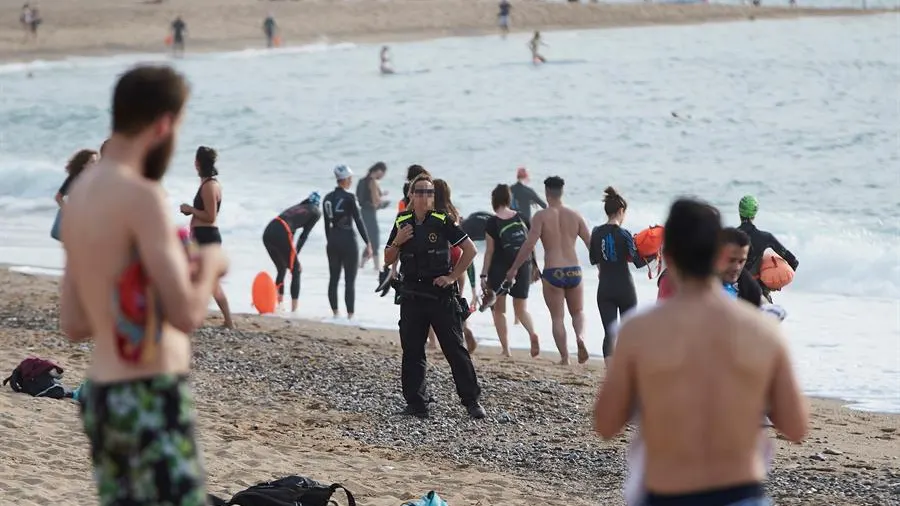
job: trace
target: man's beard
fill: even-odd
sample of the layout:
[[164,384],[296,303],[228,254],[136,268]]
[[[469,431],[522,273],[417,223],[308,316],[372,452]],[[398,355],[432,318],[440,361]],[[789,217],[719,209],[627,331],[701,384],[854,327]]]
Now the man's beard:
[[174,134],[170,134],[167,138],[158,145],[150,150],[144,158],[144,168],[143,173],[146,178],[155,181],[160,181],[166,172],[174,150]]

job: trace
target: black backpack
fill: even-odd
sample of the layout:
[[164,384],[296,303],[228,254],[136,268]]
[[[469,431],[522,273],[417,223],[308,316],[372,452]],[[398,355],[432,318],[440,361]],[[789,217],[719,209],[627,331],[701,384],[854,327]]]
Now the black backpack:
[[339,488],[345,491],[348,501],[347,506],[356,506],[355,497],[340,484],[326,485],[308,478],[299,476],[289,476],[277,480],[258,484],[235,494],[227,504],[234,506],[329,506],[338,504],[330,498]]
[[3,381],[3,385],[9,384],[14,391],[28,394],[37,397],[47,397],[57,399],[69,398],[73,395],[57,378],[62,375],[62,368],[50,361],[34,357],[30,357],[22,361],[12,372],[10,376]]

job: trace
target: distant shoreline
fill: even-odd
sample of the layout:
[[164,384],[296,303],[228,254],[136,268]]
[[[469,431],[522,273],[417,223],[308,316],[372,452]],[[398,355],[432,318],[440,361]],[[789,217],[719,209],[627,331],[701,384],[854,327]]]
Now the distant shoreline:
[[[57,0],[42,2],[41,14],[45,21],[40,27],[37,41],[24,42],[24,32],[18,22],[18,2],[0,6],[0,63],[26,63],[38,60],[60,60],[72,57],[96,57],[147,53],[168,57],[168,50],[163,43],[171,20],[180,14],[188,25],[187,54],[264,49],[264,40],[259,26],[270,8],[280,28],[285,48],[324,42],[382,43],[457,37],[500,35],[496,25],[496,5],[492,2],[467,3],[460,0],[397,0],[372,4],[354,3],[260,2],[256,0],[190,0],[171,0],[159,5],[140,3],[116,3],[112,0],[82,0],[75,3]],[[520,0],[513,7],[511,32],[575,30],[697,24],[757,20],[876,15],[898,10],[877,9],[760,7],[698,4],[584,4],[550,3]],[[209,15],[216,8],[216,16]]]

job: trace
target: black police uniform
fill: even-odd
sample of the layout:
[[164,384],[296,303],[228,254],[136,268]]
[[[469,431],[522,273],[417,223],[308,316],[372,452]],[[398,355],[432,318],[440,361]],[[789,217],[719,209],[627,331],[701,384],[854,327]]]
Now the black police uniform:
[[425,384],[426,361],[426,344],[429,327],[433,328],[450,367],[461,403],[471,411],[479,408],[480,389],[472,360],[464,344],[463,321],[468,312],[466,300],[460,297],[456,282],[445,288],[434,285],[434,279],[452,273],[450,247],[461,243],[469,237],[445,213],[434,211],[429,213],[421,223],[417,223],[412,210],[399,213],[386,244],[391,248],[400,227],[410,225],[414,227],[413,236],[399,248],[400,280],[395,286],[400,307],[399,331],[402,349],[402,389],[409,414],[427,414],[428,397]]

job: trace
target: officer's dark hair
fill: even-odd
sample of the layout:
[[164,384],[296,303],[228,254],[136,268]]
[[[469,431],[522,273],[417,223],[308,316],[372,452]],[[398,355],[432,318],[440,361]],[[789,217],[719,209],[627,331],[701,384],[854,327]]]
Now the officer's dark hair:
[[672,204],[665,226],[664,239],[666,257],[684,278],[704,279],[713,275],[715,271],[715,264],[720,247],[722,233],[721,216],[716,208],[703,201],[692,198],[680,198]]
[[491,199],[492,209],[495,211],[502,207],[509,207],[511,204],[511,193],[510,186],[506,184],[498,184],[493,190],[491,194]]
[[613,187],[610,186],[605,189],[604,204],[604,209],[607,216],[612,217],[621,210],[627,210],[627,203],[625,200]]
[[733,227],[728,227],[723,229],[721,236],[722,245],[736,245],[743,248],[750,245],[751,241],[749,235],[737,228]]
[[548,196],[557,197],[562,197],[563,189],[565,182],[562,177],[556,176],[552,176],[545,179],[544,183],[546,192]]
[[452,203],[452,198],[451,189],[448,183],[442,179],[435,179],[433,183],[435,191],[434,198],[434,206],[435,210],[446,211],[448,215],[454,223],[459,222],[460,216],[458,211]]

